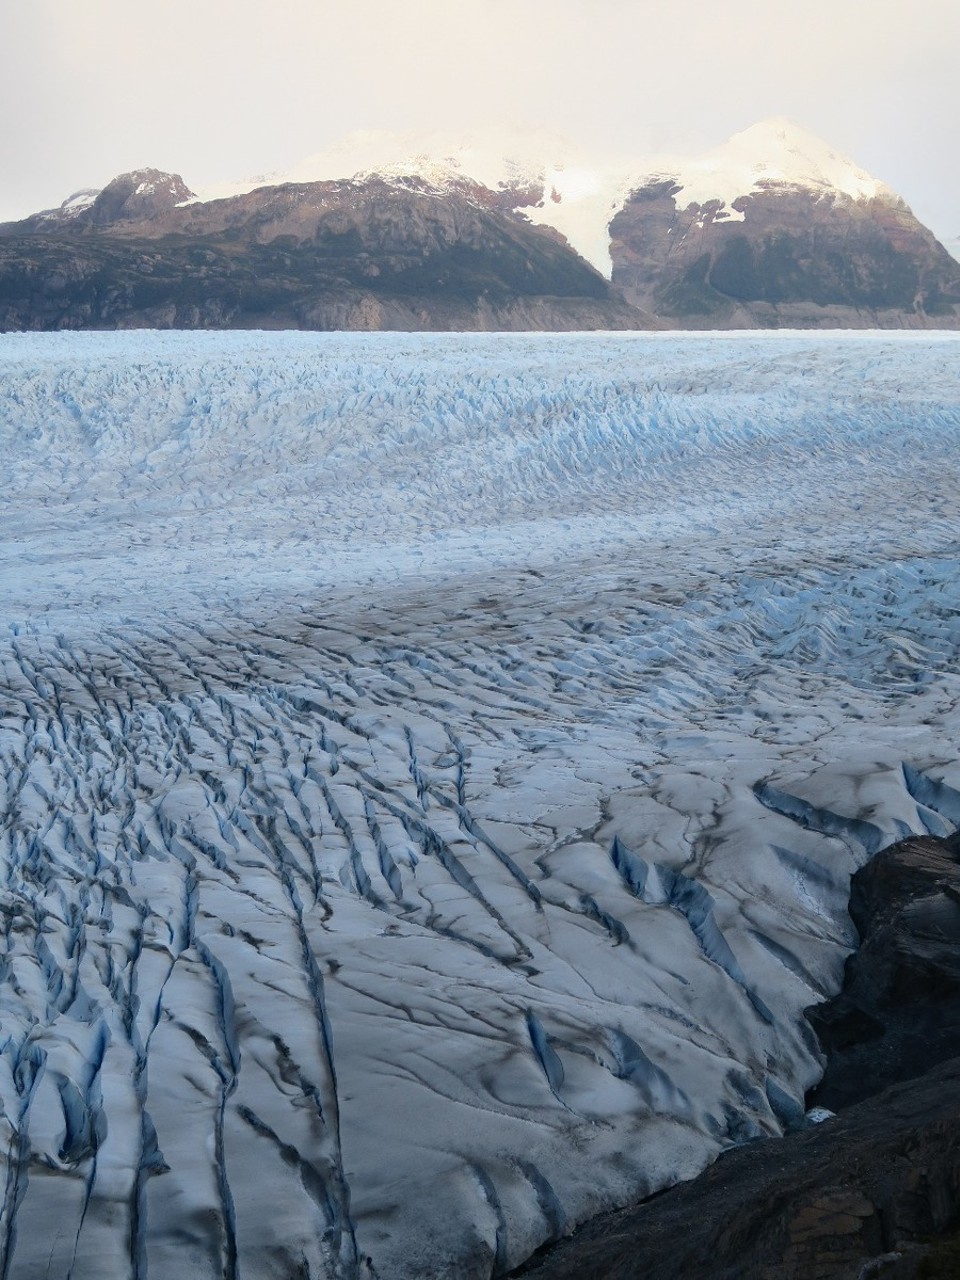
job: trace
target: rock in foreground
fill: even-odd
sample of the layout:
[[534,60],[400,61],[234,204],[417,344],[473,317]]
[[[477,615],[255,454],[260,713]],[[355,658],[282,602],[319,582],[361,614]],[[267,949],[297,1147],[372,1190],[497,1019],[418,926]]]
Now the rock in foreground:
[[941,1061],[960,1056],[960,841],[923,838],[904,841],[886,850],[857,873],[852,880],[850,913],[864,941],[848,962],[844,989],[836,998],[807,1012],[828,1057],[827,1070],[811,1101],[834,1110],[867,1097],[891,1083],[917,1077]]
[[[772,1280],[865,1280],[869,1277],[955,1277],[960,1274],[960,1246],[956,1234],[960,1198],[960,1057],[944,1058],[960,1049],[960,869],[956,839],[919,838],[905,840],[881,852],[852,878],[851,912],[864,941],[848,963],[843,993],[810,1014],[830,1056],[825,1079],[813,1098],[832,1107],[856,1101],[843,1115],[779,1141],[755,1142],[729,1153],[697,1179],[631,1209],[600,1218],[520,1273],[530,1280],[736,1280],[746,1276]],[[919,1079],[913,1078],[933,1063],[940,1064]]]
[[897,1086],[814,1129],[742,1147],[725,1156],[699,1178],[639,1206],[597,1220],[551,1253],[548,1259],[519,1273],[527,1280],[744,1280],[855,1280],[868,1263],[898,1252],[897,1270],[879,1269],[877,1275],[914,1276],[927,1246],[922,1241],[947,1231],[954,1221],[960,1194],[960,1127],[956,1108],[960,1089],[960,1061],[953,1060],[916,1082]]

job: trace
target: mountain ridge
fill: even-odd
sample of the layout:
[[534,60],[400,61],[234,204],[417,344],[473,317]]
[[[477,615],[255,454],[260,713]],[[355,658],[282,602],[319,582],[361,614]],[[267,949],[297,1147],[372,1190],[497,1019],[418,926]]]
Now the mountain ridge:
[[[190,189],[180,176],[147,168],[120,175],[99,192],[81,190],[58,207],[0,227],[0,327],[32,327],[31,306],[16,281],[25,274],[43,279],[44,237],[111,237],[112,259],[90,268],[94,275],[120,270],[129,295],[132,267],[117,260],[134,236],[170,250],[170,283],[189,237],[215,254],[244,240],[258,272],[274,269],[262,260],[261,247],[285,240],[289,253],[300,254],[305,290],[327,294],[330,306],[301,298],[274,316],[229,300],[204,308],[169,303],[116,314],[116,307],[71,310],[65,324],[151,323],[160,314],[174,323],[320,326],[368,323],[389,327],[512,326],[511,312],[533,327],[960,327],[960,266],[894,191],[827,143],[781,116],[753,125],[700,157],[592,158],[546,132],[504,140],[494,135],[357,134],[289,170],[227,187]],[[401,294],[419,294],[417,307],[371,306],[394,296],[399,273],[407,278]],[[440,249],[460,257],[437,274],[431,259]],[[344,267],[344,250],[350,238],[360,259]],[[12,241],[18,237],[28,260],[18,268]],[[295,271],[287,261],[288,302],[296,292]],[[542,275],[544,253],[553,258],[555,279]],[[469,257],[483,241],[484,269]],[[48,307],[36,326],[59,323]],[[414,286],[411,273],[418,258],[422,269]],[[531,297],[554,300],[536,310]],[[519,311],[507,300],[528,300]],[[592,275],[611,281],[606,291]]]
[[177,197],[190,190],[174,175],[159,175],[147,192],[138,174],[121,176],[80,211],[0,228],[0,329],[111,328],[115,327],[369,329],[621,329],[653,326],[559,237],[485,203],[475,192],[443,193],[411,180],[403,189],[375,179],[271,187],[248,195],[204,203]]

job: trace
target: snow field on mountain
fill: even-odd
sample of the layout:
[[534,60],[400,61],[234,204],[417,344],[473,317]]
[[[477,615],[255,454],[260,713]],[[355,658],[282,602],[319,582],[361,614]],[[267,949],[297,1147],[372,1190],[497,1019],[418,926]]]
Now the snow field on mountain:
[[678,208],[719,201],[729,222],[744,221],[744,212],[733,207],[735,201],[770,184],[805,189],[855,201],[884,197],[897,200],[895,193],[821,139],[784,117],[771,117],[739,132],[707,153],[696,157],[661,154],[607,156],[581,150],[565,139],[544,131],[506,135],[496,130],[467,134],[435,133],[422,135],[359,130],[284,172],[263,175],[241,182],[200,187],[199,199],[206,201],[247,193],[263,186],[379,176],[390,182],[418,178],[440,191],[460,188],[466,179],[495,191],[514,190],[520,201],[541,192],[535,203],[522,205],[523,214],[535,223],[557,228],[577,251],[609,280],[612,270],[609,223],[632,192],[652,182],[670,181],[679,187]]
[[0,1277],[488,1277],[587,1215],[693,1174],[726,1146],[797,1122],[819,1058],[800,1011],[836,989],[853,935],[846,911],[849,873],[900,834],[960,826],[957,548],[958,337],[953,335],[379,335],[91,333],[0,337],[0,450],[3,490],[0,639],[0,1142],[5,1155]]

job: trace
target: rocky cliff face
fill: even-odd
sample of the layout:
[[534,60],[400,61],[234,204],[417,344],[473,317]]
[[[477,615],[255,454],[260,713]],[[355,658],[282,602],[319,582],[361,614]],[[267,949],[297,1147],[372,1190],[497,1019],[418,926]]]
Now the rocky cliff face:
[[819,139],[785,120],[775,119],[746,130],[703,158],[668,165],[637,184],[610,223],[612,278],[628,300],[657,314],[666,323],[685,328],[771,327],[954,327],[960,324],[960,266],[894,192]]
[[833,999],[806,1012],[828,1057],[827,1070],[811,1101],[835,1110],[867,1098],[888,1084],[918,1077],[940,1061],[960,1057],[960,836],[948,840],[912,839],[887,849],[858,872],[852,882],[850,913],[863,941],[847,963],[843,992]]
[[281,185],[210,203],[188,203],[191,193],[176,177],[141,171],[115,180],[78,214],[0,227],[0,329],[147,327],[238,327],[334,329],[576,329],[645,327],[649,323],[560,239],[492,206],[466,184],[463,191],[440,193],[421,182],[392,183],[376,180]]

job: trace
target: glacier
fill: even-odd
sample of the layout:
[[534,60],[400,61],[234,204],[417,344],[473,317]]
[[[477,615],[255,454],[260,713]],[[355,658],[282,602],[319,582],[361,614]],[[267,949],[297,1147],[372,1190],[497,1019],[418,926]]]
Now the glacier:
[[3,930],[0,958],[0,1278],[478,1279],[502,1274],[586,1216],[694,1175],[727,1147],[803,1123],[803,1097],[822,1064],[801,1010],[837,990],[854,935],[846,910],[849,875],[878,849],[905,834],[960,826],[958,514],[959,334],[525,335],[62,333],[0,336],[0,864]]

